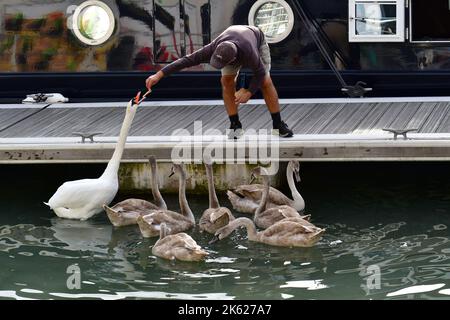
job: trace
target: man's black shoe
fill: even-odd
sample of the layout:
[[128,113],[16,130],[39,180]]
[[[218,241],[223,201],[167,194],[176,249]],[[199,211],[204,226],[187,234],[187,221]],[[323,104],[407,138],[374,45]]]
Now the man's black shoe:
[[239,121],[238,123],[231,123],[230,128],[228,131],[228,138],[231,139],[238,139],[243,136],[244,132],[243,128],[242,130],[242,125]]
[[274,135],[278,135],[285,138],[293,137],[294,133],[293,135],[292,129],[291,131],[288,126],[285,122],[281,121],[281,123],[276,127],[272,130],[272,132]]

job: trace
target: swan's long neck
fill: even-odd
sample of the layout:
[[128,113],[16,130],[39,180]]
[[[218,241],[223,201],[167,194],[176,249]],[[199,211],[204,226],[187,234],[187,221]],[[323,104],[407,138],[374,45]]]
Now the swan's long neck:
[[258,234],[255,225],[252,220],[248,219],[250,218],[241,217],[234,220],[230,221],[227,227],[231,230],[230,233],[236,229],[242,226],[246,227],[248,238],[251,241],[257,241],[258,239]]
[[259,206],[256,211],[255,214],[255,218],[260,213],[266,210],[267,203],[269,195],[270,187],[270,183],[269,176],[267,175],[263,175],[264,183],[263,182],[264,187],[263,192]]
[[160,240],[164,238],[169,234],[169,230],[165,223],[162,223],[160,226],[160,236],[159,240]]
[[136,109],[127,108],[126,114],[121,129],[117,144],[115,150],[111,159],[108,164],[106,169],[102,176],[103,177],[117,177],[117,173],[118,171],[125,146],[128,134],[133,120],[135,115]]
[[188,202],[186,196],[186,175],[183,169],[181,169],[179,182],[179,201],[181,214],[187,217],[195,224],[195,219],[193,214],[188,204]]
[[215,190],[214,183],[213,170],[212,165],[208,164],[205,164],[206,171],[208,182],[209,202],[209,207],[212,208],[219,208],[220,206]]
[[152,178],[151,183],[152,193],[155,203],[155,205],[162,209],[167,210],[167,206],[159,190],[158,179],[158,174],[156,161],[151,161],[151,172]]
[[291,163],[289,163],[286,172],[288,184],[291,191],[292,197],[295,203],[300,207],[304,207],[305,203],[303,198],[297,189],[295,184],[293,175],[294,175],[293,169]]

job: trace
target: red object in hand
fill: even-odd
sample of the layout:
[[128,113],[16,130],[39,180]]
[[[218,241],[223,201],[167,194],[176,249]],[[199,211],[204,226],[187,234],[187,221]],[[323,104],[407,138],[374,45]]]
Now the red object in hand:
[[141,91],[139,91],[134,99],[134,104],[138,104],[140,101]]

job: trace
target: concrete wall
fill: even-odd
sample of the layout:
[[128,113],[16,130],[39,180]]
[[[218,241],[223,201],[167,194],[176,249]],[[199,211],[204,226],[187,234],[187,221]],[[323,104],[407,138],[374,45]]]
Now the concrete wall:
[[[150,178],[151,180],[150,167],[148,163],[123,163],[119,169],[120,188],[121,192],[129,193],[146,191],[151,189]],[[251,179],[251,169],[257,165],[239,164],[214,164],[214,175],[215,187],[217,191],[225,191],[238,185],[245,184],[249,184]],[[197,194],[207,194],[207,182],[205,170],[203,165],[186,164],[185,166],[187,173],[187,192]],[[171,193],[178,193],[178,179],[176,175],[169,178],[171,171],[172,163],[158,163],[159,177],[159,185],[162,192]],[[271,185],[278,188],[285,182],[285,166],[281,165],[277,175],[271,177]]]

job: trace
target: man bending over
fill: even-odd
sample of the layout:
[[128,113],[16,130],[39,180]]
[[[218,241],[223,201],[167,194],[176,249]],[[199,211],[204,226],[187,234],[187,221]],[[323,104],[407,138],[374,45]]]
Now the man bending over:
[[[239,120],[238,111],[238,105],[246,103],[260,88],[273,120],[273,133],[278,134],[282,137],[292,137],[293,133],[281,119],[278,95],[270,75],[271,61],[270,50],[263,32],[257,27],[241,25],[235,25],[228,28],[209,44],[191,54],[181,58],[166,66],[155,74],[147,78],[146,83],[147,88],[150,89],[164,77],[188,67],[194,66],[203,63],[210,63],[215,69],[221,69],[222,76],[221,80],[224,102],[231,124],[230,138],[238,138],[243,135],[242,125]],[[236,80],[241,68],[250,68],[254,73],[248,89],[242,88],[236,92]]]

